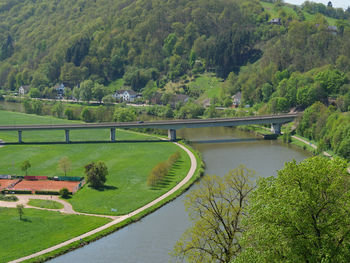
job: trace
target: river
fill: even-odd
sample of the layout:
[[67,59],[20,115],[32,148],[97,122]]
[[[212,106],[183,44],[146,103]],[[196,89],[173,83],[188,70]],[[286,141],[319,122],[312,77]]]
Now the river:
[[[187,214],[184,208],[184,194],[172,202],[164,206],[155,212],[147,216],[140,221],[130,225],[112,234],[86,246],[49,261],[53,263],[73,262],[78,263],[100,262],[145,263],[162,263],[170,261],[169,253],[182,234],[190,225]],[[257,138],[251,134],[235,129],[221,127],[217,128],[184,129],[179,131],[178,135],[196,142],[192,146],[200,151],[206,164],[206,174],[216,174],[221,176],[241,164],[256,171],[257,176],[265,177],[275,175],[277,170],[282,168],[285,162],[294,159],[298,161],[308,157],[307,153],[299,149],[283,145],[277,141],[267,141]]]

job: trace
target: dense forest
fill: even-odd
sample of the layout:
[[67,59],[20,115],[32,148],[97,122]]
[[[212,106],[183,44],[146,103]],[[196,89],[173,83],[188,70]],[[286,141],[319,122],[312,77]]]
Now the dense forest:
[[159,80],[163,75],[172,80],[186,73],[190,68],[197,67],[214,68],[220,75],[225,76],[233,70],[238,71],[239,67],[258,57],[261,52],[253,47],[258,39],[257,31],[259,20],[264,20],[263,11],[258,1],[250,0],[241,2],[232,0],[208,1],[198,0],[194,1],[124,0],[90,0],[84,1],[52,0],[24,1],[4,0],[0,5],[0,35],[1,51],[0,86],[14,91],[20,85],[31,85],[41,89],[61,81],[71,88],[87,78],[105,85],[121,76],[137,90],[143,88],[149,79]]

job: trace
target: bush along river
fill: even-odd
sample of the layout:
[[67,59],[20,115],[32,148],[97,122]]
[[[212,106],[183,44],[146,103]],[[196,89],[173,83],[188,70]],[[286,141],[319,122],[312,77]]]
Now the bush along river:
[[[52,263],[73,262],[77,263],[102,262],[114,262],[133,263],[137,262],[150,263],[161,263],[168,262],[170,258],[169,254],[172,250],[176,242],[190,225],[184,205],[184,198],[188,192],[137,222],[130,225],[112,234],[81,248],[51,260]],[[310,156],[307,152],[300,149],[284,145],[277,141],[269,141],[258,138],[251,134],[237,129],[222,127],[212,128],[182,129],[178,131],[178,136],[193,142],[193,147],[201,153],[206,166],[205,174],[215,174],[221,176],[241,164],[256,172],[256,178],[274,176],[283,167],[285,162],[293,160],[300,161]],[[198,186],[194,185],[189,191]]]

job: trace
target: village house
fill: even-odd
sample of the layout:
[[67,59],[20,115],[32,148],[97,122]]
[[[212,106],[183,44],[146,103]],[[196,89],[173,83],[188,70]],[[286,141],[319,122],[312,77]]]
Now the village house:
[[116,100],[128,102],[133,102],[141,95],[132,90],[117,90],[113,96]]
[[237,93],[231,97],[232,99],[232,107],[236,107],[235,108],[239,107],[239,106],[241,102],[242,95],[241,92],[239,92]]
[[24,85],[26,86],[21,86],[18,91],[18,93],[21,97],[22,96],[28,93],[30,88],[28,85]]
[[275,18],[271,19],[269,22],[268,20],[268,24],[273,25],[281,25],[282,23],[281,18]]

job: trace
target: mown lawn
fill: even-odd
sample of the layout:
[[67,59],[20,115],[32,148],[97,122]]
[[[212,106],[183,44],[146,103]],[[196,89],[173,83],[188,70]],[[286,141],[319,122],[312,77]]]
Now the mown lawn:
[[[10,145],[0,148],[0,174],[24,175],[20,168],[21,164],[26,160],[30,161],[32,167],[28,171],[28,175],[57,176],[62,176],[63,172],[58,169],[58,163],[61,158],[67,156],[71,162],[71,169],[66,176],[84,176],[84,166],[93,161],[104,161],[108,167],[109,173],[107,177],[106,187],[102,191],[93,189],[86,185],[69,200],[75,210],[81,212],[118,215],[127,213],[136,209],[156,198],[170,189],[186,175],[190,166],[190,159],[185,152],[171,142],[147,141],[158,139],[154,137],[123,130],[117,130],[116,134],[117,140],[128,141],[137,140],[144,140],[144,142],[94,143],[76,144],[31,145]],[[167,160],[169,156],[178,150],[181,154],[181,158],[174,167],[165,186],[157,189],[149,189],[146,184],[148,175],[152,168],[160,162]],[[0,125],[7,125],[12,123],[21,124],[64,123],[69,121],[54,118],[10,112],[0,111]],[[78,140],[109,139],[109,130],[78,130],[70,132],[72,140]],[[53,135],[64,137],[64,131],[38,131],[26,136],[27,132],[23,132],[24,142],[29,135],[31,140],[39,141],[52,140]],[[7,141],[12,138],[17,141],[17,133],[0,132],[0,139]]]
[[216,97],[217,99],[220,95],[221,85],[222,84],[221,79],[211,75],[212,74],[203,74],[198,77],[192,82],[189,83],[190,88],[197,89],[199,89],[203,91],[203,93],[200,98],[203,99],[209,98],[211,99]]
[[24,220],[20,220],[16,209],[4,208],[0,208],[0,262],[7,262],[42,250],[94,229],[111,221],[111,219],[98,217],[93,217],[78,215],[65,215],[58,212],[47,211],[32,209],[24,209]]
[[49,200],[35,199],[30,199],[28,203],[28,205],[41,208],[54,209],[62,209],[64,207],[63,204],[62,204],[58,202]]

